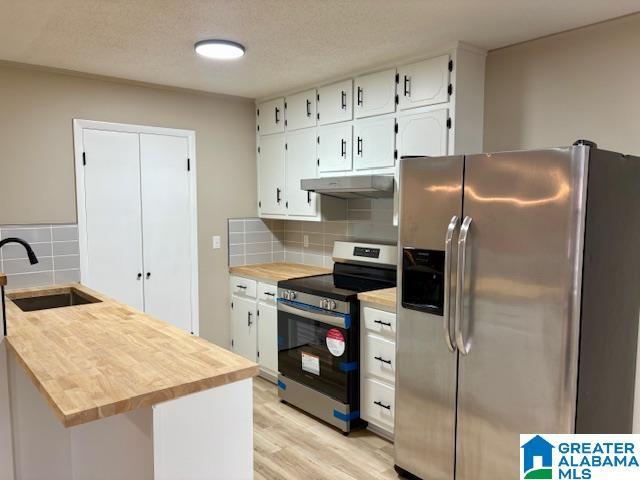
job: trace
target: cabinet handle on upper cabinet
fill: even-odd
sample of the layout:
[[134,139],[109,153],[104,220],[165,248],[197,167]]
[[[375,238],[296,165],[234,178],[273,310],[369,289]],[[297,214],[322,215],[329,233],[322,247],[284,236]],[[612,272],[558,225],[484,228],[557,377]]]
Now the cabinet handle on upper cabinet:
[[276,106],[275,111],[275,123],[279,123],[280,120],[279,115],[280,111]]
[[410,87],[410,77],[409,77],[406,75],[404,75],[404,96],[411,96]]
[[277,203],[279,204],[281,201],[281,189],[279,188],[275,189],[277,190]]
[[362,138],[358,136],[357,139],[357,154],[361,156],[362,154],[362,148],[363,140]]
[[362,87],[358,86],[357,89],[357,104],[361,106],[363,105],[363,91]]
[[341,99],[342,101],[341,106],[343,110],[346,110],[347,106],[347,93],[346,91],[342,91],[341,94]]
[[311,192],[309,191],[307,191],[307,203],[310,204],[311,204]]
[[341,141],[341,156],[345,158],[346,158],[346,141],[347,140],[343,139]]
[[307,99],[306,102],[306,106],[307,112],[306,110],[307,117],[311,117],[311,104],[310,100]]

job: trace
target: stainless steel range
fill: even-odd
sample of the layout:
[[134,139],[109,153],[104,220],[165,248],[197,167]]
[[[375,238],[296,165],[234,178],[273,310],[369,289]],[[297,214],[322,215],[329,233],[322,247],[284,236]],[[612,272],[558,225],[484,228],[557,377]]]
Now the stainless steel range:
[[357,298],[359,292],[392,287],[396,285],[397,246],[346,242],[335,242],[333,253],[334,264],[333,273],[278,282],[278,332],[279,398],[346,432],[362,424],[359,414],[359,304]]

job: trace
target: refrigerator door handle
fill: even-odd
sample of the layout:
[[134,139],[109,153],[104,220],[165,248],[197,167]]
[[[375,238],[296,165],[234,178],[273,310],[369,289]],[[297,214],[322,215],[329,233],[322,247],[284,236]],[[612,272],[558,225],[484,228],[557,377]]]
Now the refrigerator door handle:
[[466,260],[466,246],[469,229],[472,222],[472,217],[466,216],[461,226],[458,244],[458,261],[457,270],[458,268],[456,295],[455,330],[455,336],[456,342],[459,352],[463,355],[468,355],[470,346],[470,342],[464,340],[463,330],[464,316],[464,292],[465,282]]
[[445,254],[444,277],[444,294],[443,317],[445,340],[447,346],[450,352],[455,352],[456,348],[455,344],[452,340],[450,328],[451,321],[450,316],[451,272],[452,248],[453,236],[458,225],[459,217],[454,215],[451,220],[448,226],[445,238]]

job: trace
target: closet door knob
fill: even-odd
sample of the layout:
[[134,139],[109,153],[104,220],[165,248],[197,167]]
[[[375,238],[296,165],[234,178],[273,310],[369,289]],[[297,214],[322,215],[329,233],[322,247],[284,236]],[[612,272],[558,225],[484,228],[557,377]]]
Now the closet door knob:
[[146,279],[149,279],[151,275],[150,271],[149,273],[148,271],[146,274]]
[[139,281],[142,277],[142,273],[138,273],[137,276],[137,278]]

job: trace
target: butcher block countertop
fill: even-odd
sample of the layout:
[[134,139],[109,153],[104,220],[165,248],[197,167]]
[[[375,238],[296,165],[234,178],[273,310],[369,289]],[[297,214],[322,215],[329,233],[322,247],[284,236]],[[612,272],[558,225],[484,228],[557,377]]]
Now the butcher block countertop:
[[282,263],[269,263],[230,267],[228,271],[232,274],[244,277],[249,277],[258,280],[263,280],[276,282],[290,279],[331,273],[331,270],[326,268],[292,263],[280,262]]
[[[203,339],[189,334],[176,327],[147,315],[78,284],[61,286],[14,290],[7,294],[8,346],[65,427],[75,426],[113,415],[119,414],[252,377],[258,374],[258,365]],[[67,293],[72,289],[81,297],[102,300],[96,303],[28,312],[23,312],[12,300],[59,293]]]
[[361,301],[379,305],[395,309],[396,307],[396,287],[359,293],[357,298]]

